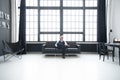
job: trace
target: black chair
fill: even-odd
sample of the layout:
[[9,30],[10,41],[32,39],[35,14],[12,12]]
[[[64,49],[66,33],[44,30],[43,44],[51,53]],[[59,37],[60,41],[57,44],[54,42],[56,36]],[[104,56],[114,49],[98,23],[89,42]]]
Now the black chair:
[[[4,40],[2,40],[3,47],[2,51],[4,55],[4,61],[6,61],[13,57],[14,56],[17,58],[21,59],[22,57],[22,52],[24,51],[24,47],[23,49],[19,42],[14,43],[10,43]],[[10,55],[9,56],[9,54],[10,54]]]
[[111,51],[107,49],[107,45],[106,47],[104,42],[99,42],[98,46],[98,50],[99,58],[100,60],[102,55],[103,57],[103,62],[105,59],[105,57],[106,55],[108,60],[109,58],[109,54]]

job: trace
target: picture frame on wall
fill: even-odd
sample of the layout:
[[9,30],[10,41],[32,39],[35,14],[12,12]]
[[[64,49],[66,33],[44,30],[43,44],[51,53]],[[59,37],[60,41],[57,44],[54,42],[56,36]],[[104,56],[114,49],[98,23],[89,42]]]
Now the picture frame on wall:
[[10,20],[10,16],[11,15],[7,14],[7,20]]
[[6,20],[10,20],[10,18],[9,14],[5,13],[4,14],[4,19]]
[[7,15],[8,14],[4,13],[4,19],[8,20],[7,19]]
[[6,28],[6,22],[3,21],[1,22],[2,28]]
[[10,29],[10,26],[8,22],[6,24],[6,28],[9,29]]
[[1,22],[0,20],[0,27],[2,27]]
[[0,18],[3,19],[4,18],[4,14],[1,10],[0,12]]

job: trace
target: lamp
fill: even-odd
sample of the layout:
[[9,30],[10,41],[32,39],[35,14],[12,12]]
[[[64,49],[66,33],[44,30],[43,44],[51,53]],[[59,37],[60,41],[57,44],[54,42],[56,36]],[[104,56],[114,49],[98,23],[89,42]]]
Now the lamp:
[[109,42],[110,44],[110,39],[112,30],[111,28],[109,31]]

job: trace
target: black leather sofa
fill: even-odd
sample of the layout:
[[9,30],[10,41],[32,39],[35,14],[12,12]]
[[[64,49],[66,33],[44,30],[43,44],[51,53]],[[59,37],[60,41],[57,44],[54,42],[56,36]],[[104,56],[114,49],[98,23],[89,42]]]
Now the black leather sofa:
[[[46,42],[46,43],[42,45],[42,53],[45,54],[62,54],[62,50],[57,48],[56,46],[55,48],[55,43],[57,42],[51,41],[50,42]],[[76,54],[80,54],[81,50],[80,45],[77,45],[76,42],[66,42],[71,46],[67,47],[67,48],[65,52],[65,54],[74,54],[72,55]]]

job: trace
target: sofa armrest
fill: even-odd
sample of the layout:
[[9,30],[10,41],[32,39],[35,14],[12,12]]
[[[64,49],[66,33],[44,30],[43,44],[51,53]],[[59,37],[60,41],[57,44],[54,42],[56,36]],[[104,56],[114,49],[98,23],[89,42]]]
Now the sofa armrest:
[[79,43],[78,45],[75,46],[80,47]]
[[47,44],[43,44],[42,47],[45,47],[46,45]]
[[80,53],[81,51],[81,46],[78,44],[76,45],[79,51]]
[[42,53],[44,53],[46,44],[43,44],[42,47]]

